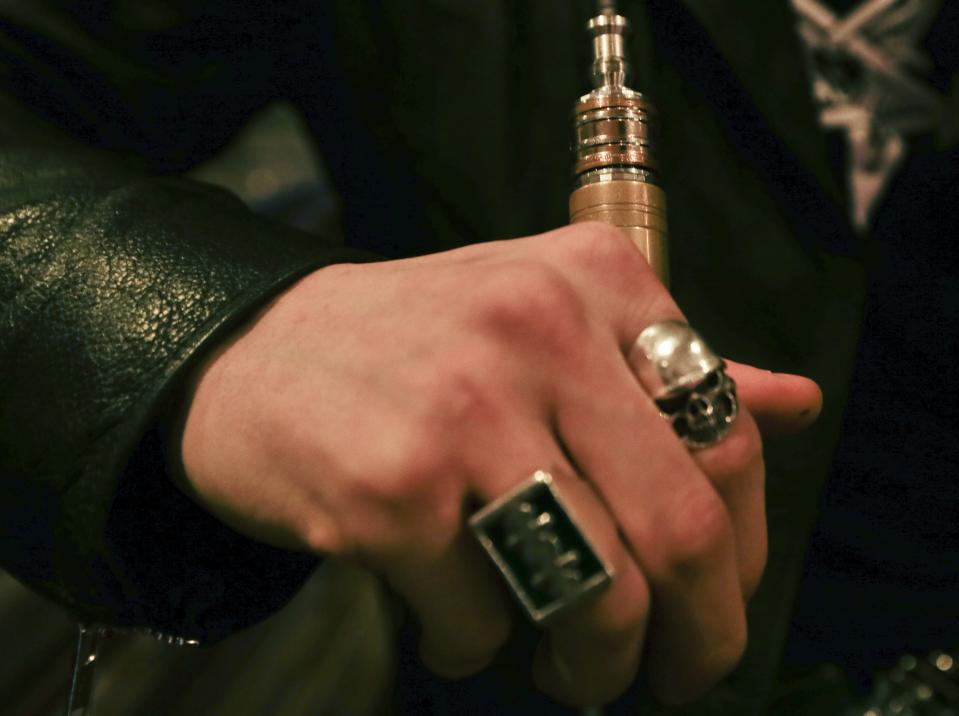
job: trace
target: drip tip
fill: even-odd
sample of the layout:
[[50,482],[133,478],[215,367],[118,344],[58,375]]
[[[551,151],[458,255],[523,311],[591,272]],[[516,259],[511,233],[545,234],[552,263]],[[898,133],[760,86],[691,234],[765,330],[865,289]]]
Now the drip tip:
[[629,68],[625,51],[625,37],[629,29],[629,23],[625,17],[611,13],[600,13],[588,21],[587,29],[592,39],[593,52],[592,80],[595,87],[612,89],[625,87],[628,77]]

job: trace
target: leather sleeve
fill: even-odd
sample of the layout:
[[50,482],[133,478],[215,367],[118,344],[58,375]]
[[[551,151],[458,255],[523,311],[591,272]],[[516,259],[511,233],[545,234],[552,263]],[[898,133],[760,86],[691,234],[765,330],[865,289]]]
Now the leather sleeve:
[[[252,311],[305,273],[332,262],[370,260],[370,255],[340,247],[258,217],[227,192],[182,179],[151,176],[142,169],[176,155],[154,142],[165,135],[155,126],[140,134],[139,114],[117,94],[117,108],[128,113],[121,131],[103,127],[118,116],[106,113],[101,123],[89,89],[104,78],[91,65],[58,58],[50,33],[22,34],[16,25],[0,19],[0,46],[5,94],[0,99],[0,413],[0,561],[15,577],[90,621],[151,627],[202,640],[215,640],[268,615],[292,596],[314,565],[314,559],[255,543],[227,529],[177,491],[168,478],[162,417],[185,371]],[[104,146],[118,137],[123,147]]]

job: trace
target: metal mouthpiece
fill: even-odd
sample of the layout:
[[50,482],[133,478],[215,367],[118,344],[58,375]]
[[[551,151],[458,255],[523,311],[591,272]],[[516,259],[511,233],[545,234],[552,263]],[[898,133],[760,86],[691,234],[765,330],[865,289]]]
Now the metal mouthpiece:
[[629,68],[625,53],[625,36],[629,29],[628,20],[622,16],[605,12],[588,20],[587,28],[592,38],[594,57],[592,71],[592,79],[594,87],[611,89],[624,88],[627,81]]
[[629,235],[663,281],[667,281],[667,261],[665,195],[658,185],[657,165],[651,128],[655,112],[644,95],[627,87],[629,67],[626,52],[629,24],[626,18],[616,13],[614,3],[601,1],[596,4],[599,12],[587,22],[586,29],[592,41],[593,53],[592,76],[593,90],[579,99],[574,108],[574,190],[570,199],[570,222],[595,220],[618,226]]

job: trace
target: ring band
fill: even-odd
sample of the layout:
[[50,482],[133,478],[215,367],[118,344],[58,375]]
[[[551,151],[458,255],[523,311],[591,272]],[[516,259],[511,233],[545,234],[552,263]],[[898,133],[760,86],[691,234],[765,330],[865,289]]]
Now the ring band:
[[738,402],[735,383],[725,372],[725,362],[709,348],[696,331],[686,324],[676,321],[661,321],[651,325],[640,333],[628,358],[634,373],[653,398],[662,416],[670,422],[678,437],[691,449],[701,449],[719,442],[729,431],[738,414]]
[[468,522],[476,537],[505,579],[524,610],[534,623],[542,625],[575,607],[590,595],[600,591],[610,583],[614,572],[598,555],[557,492],[553,476],[545,470],[538,470],[532,476],[473,515]]

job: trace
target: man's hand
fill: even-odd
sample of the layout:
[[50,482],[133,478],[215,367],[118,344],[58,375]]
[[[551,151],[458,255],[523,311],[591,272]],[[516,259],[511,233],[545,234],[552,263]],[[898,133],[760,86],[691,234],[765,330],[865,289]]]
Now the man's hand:
[[422,622],[421,657],[435,673],[456,679],[483,669],[508,638],[515,610],[501,582],[464,526],[469,512],[520,483],[537,468],[549,469],[585,531],[617,574],[608,589],[545,631],[533,672],[539,686],[556,699],[576,706],[607,702],[627,688],[643,661],[656,696],[667,702],[690,701],[736,665],[746,642],[744,606],[763,573],[767,552],[760,436],[750,409],[780,432],[798,429],[815,418],[821,400],[813,382],[730,364],[744,406],[730,433],[720,444],[690,454],[631,373],[624,357],[639,332],[652,322],[683,317],[633,245],[617,230],[598,224],[581,224],[527,239],[485,244],[410,260],[326,267],[299,282],[258,315],[239,336],[208,360],[197,375],[181,444],[187,491],[221,520],[247,535],[276,545],[358,559],[378,570],[409,603]]

